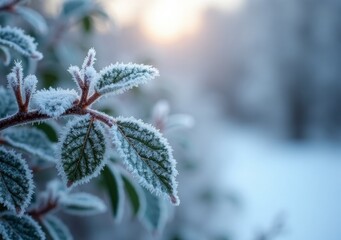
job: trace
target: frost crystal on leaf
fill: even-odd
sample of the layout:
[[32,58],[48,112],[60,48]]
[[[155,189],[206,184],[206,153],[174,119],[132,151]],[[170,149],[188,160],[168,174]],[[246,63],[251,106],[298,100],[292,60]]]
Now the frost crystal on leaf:
[[102,128],[99,123],[93,120],[89,114],[85,116],[76,118],[75,120],[68,123],[66,130],[60,141],[60,159],[57,166],[59,172],[63,179],[64,183],[71,187],[88,181],[99,174],[105,163],[105,156],[106,144]]
[[48,238],[48,239],[55,240],[72,240],[73,238],[69,230],[61,220],[56,217],[52,215],[46,215],[41,221],[41,223],[46,230],[47,231],[45,231]]
[[36,89],[36,86],[38,81],[35,75],[29,75],[25,77],[23,81],[23,89],[26,96],[30,96],[35,93]]
[[101,94],[111,93],[118,94],[123,93],[123,92],[148,81],[154,78],[159,75],[158,70],[150,66],[146,65],[132,64],[127,64],[117,63],[109,66],[101,70],[99,74],[99,78],[95,86],[96,91]]
[[12,92],[5,88],[1,86],[0,87],[0,118],[2,118],[12,114],[16,112],[17,108],[17,106],[15,98]]
[[106,206],[102,200],[95,196],[87,193],[76,193],[72,194],[64,195],[59,201],[60,205],[65,212],[69,214],[76,215],[93,215],[105,212],[106,210]]
[[3,147],[0,147],[0,202],[6,206],[9,210],[16,211],[21,215],[30,202],[33,192],[34,185],[33,184],[32,175],[25,161],[21,157],[21,156],[12,151],[9,151]]
[[34,95],[33,100],[39,111],[40,112],[49,116],[55,118],[60,116],[68,110],[78,98],[78,96],[75,90],[63,89],[58,88],[58,89],[49,88],[48,90],[44,89],[44,90],[37,91]]
[[10,213],[6,212],[0,215],[0,231],[1,239],[8,240],[46,240],[45,235],[38,224],[30,216],[24,215],[20,217]]
[[90,48],[92,49],[89,49],[88,53],[82,65],[82,69],[84,70],[89,67],[93,67],[94,64],[96,60],[95,55],[96,57],[96,52],[94,48]]
[[7,27],[0,27],[0,45],[2,45],[13,49],[25,56],[35,59],[39,60],[43,57],[41,53],[37,51],[37,44],[35,43],[33,38],[29,36],[24,34],[22,30],[18,28],[14,28],[6,26]]
[[22,127],[17,128],[12,128],[4,130],[0,135],[0,139],[3,139],[7,144],[36,156],[40,158],[48,161],[55,162],[55,149],[54,145],[50,142],[45,133],[40,130],[34,128]]
[[172,151],[166,139],[152,126],[144,123],[142,121],[131,118],[120,118],[122,117],[116,119],[116,124],[110,129],[113,134],[113,141],[116,146],[118,151],[123,159],[128,168],[138,179],[141,184],[153,193],[157,195],[169,196],[170,199],[173,204],[178,205],[179,201],[177,194],[177,184],[175,180],[177,173],[175,168],[176,162],[172,155]]
[[15,66],[12,69],[11,73],[7,75],[7,78],[9,86],[14,89],[19,88],[17,87],[21,86],[23,77],[23,69],[21,63],[22,62],[15,62]]

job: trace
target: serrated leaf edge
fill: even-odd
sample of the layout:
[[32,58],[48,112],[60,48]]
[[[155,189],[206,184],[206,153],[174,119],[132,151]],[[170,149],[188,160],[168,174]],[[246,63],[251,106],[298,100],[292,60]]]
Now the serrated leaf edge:
[[[171,180],[171,185],[174,186],[174,191],[172,194],[163,192],[156,189],[143,178],[138,175],[137,170],[132,167],[127,161],[123,161],[125,165],[132,174],[132,175],[139,183],[153,194],[157,196],[161,196],[164,198],[168,198],[175,205],[179,205],[180,201],[178,196],[177,189],[178,184],[175,178],[178,174],[178,172],[175,167],[177,163],[172,154],[173,150],[169,144],[166,138],[164,138],[158,129],[154,128],[151,124],[145,123],[140,119],[136,119],[132,117],[125,117],[119,116],[121,117],[114,118],[115,122],[120,121],[129,121],[136,122],[144,126],[148,130],[154,133],[158,137],[160,141],[166,147],[169,157],[170,155],[169,161],[171,164],[171,166],[174,170],[173,176],[174,176]],[[111,128],[111,132],[114,137],[113,142],[116,146],[121,146],[121,143],[118,139],[117,135],[116,135],[119,128],[117,124],[114,124]],[[126,156],[121,148],[121,147],[116,148],[121,157],[126,160]]]
[[[72,183],[69,187],[68,185],[68,181],[67,176],[63,168],[62,162],[61,159],[61,151],[62,145],[65,140],[68,133],[68,130],[76,123],[82,120],[87,118],[91,118],[90,114],[86,114],[86,115],[80,117],[76,117],[72,120],[68,122],[61,132],[60,135],[57,145],[57,149],[58,149],[56,156],[57,160],[56,166],[58,173],[59,176],[61,176],[62,181],[65,186],[70,190],[75,187],[79,185],[87,183],[93,178],[97,177],[103,169],[106,164],[107,164],[108,158],[107,153],[108,155],[108,151],[105,151],[104,158],[101,163],[94,172],[94,173],[82,179]],[[103,131],[104,133],[102,125],[97,121],[94,121],[93,124],[97,124],[97,127],[102,129],[102,133]],[[105,150],[106,148],[107,150],[108,146],[107,140],[105,140]]]
[[[25,219],[32,224],[35,229],[38,233],[40,235],[41,239],[45,240],[46,238],[45,234],[42,229],[40,225],[31,217],[27,215],[24,215],[20,216],[20,219]],[[5,215],[11,215],[18,216],[16,215],[15,215],[9,212],[4,212],[0,214],[0,225],[3,229],[3,227],[1,223],[1,217]]]
[[10,154],[12,154],[18,158],[18,160],[23,167],[28,178],[28,186],[29,184],[28,192],[27,196],[24,202],[23,202],[19,211],[14,206],[10,204],[2,198],[0,198],[0,202],[6,207],[10,210],[14,211],[15,213],[16,211],[19,216],[22,216],[26,209],[30,203],[31,202],[34,191],[33,191],[35,187],[33,180],[33,176],[32,172],[29,168],[26,162],[22,157],[21,154],[14,152],[16,151],[10,150],[9,150],[1,146],[0,145],[0,149],[4,149],[6,151]]

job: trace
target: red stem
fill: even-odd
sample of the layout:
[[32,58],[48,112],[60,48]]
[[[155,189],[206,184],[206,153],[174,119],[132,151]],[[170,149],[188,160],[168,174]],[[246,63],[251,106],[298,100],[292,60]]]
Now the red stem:
[[100,93],[96,92],[94,92],[87,100],[83,106],[85,107],[89,106],[94,102],[101,96]]
[[[51,119],[51,117],[45,114],[43,114],[36,110],[32,110],[34,111],[26,112],[18,112],[15,114],[6,118],[0,120],[0,131],[9,127],[27,123],[39,121],[49,119]],[[77,105],[75,105],[64,113],[62,116],[77,115],[82,115],[89,114],[95,119],[100,121],[104,123],[110,127],[114,124],[114,120],[110,117],[102,113],[98,112],[97,111],[85,108],[82,108]]]

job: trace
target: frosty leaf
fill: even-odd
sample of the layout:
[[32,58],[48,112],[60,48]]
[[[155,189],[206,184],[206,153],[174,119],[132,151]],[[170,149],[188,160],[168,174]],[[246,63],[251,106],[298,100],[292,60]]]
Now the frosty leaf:
[[158,232],[162,231],[166,221],[166,207],[163,201],[162,200],[146,191],[144,191],[146,199],[146,208],[143,217],[143,222],[149,230],[154,232]]
[[37,44],[35,43],[33,38],[29,36],[24,34],[24,32],[20,29],[16,28],[12,28],[7,26],[8,27],[0,27],[0,45],[2,45],[13,49],[25,56],[28,57],[39,60],[43,57],[41,53],[37,51]]
[[67,213],[73,215],[93,215],[105,212],[106,210],[106,206],[102,200],[95,196],[87,193],[76,193],[72,194],[64,195],[59,202],[62,209]]
[[43,227],[48,239],[53,240],[72,240],[73,238],[69,230],[61,220],[56,217],[52,215],[46,215],[41,221],[41,223]]
[[22,6],[17,6],[14,8],[14,12],[21,16],[24,20],[28,22],[32,27],[40,33],[43,34],[47,33],[48,28],[45,19],[37,12],[29,8]]
[[71,108],[73,104],[78,98],[78,96],[75,90],[63,89],[58,88],[58,89],[49,88],[48,90],[44,89],[44,90],[37,91],[33,98],[35,104],[40,112],[54,118],[61,116],[64,113],[70,108]]
[[12,146],[25,151],[40,158],[45,160],[55,162],[55,148],[44,133],[38,129],[25,127],[21,127],[19,128],[10,128],[3,131],[1,137],[7,143]]
[[11,55],[7,47],[1,46],[0,45],[0,49],[3,55],[1,58],[1,60],[5,66],[8,66],[10,63],[11,59]]
[[125,190],[127,194],[132,207],[133,213],[136,216],[140,216],[140,214],[144,211],[145,207],[145,198],[143,194],[139,188],[129,177],[124,174],[122,174],[122,178],[124,185]]
[[177,184],[175,180],[177,173],[175,167],[176,163],[172,155],[172,151],[166,139],[152,126],[144,123],[142,121],[131,118],[116,118],[116,124],[112,127],[113,141],[116,146],[118,151],[123,159],[128,168],[138,179],[141,184],[153,193],[157,195],[169,196],[170,199],[173,204],[178,205],[179,201],[177,194]]
[[102,128],[99,123],[94,121],[88,114],[84,117],[80,117],[68,123],[65,133],[60,142],[60,149],[61,153],[60,156],[61,160],[58,164],[58,170],[64,181],[68,186],[74,186],[88,181],[99,174],[105,163],[105,154],[106,146]]
[[30,216],[24,215],[20,217],[10,213],[4,213],[0,215],[0,231],[1,239],[8,240],[45,240],[45,235],[41,229],[41,228]]
[[149,80],[153,79],[159,75],[158,70],[150,66],[145,65],[116,63],[109,66],[101,70],[99,74],[99,78],[95,86],[96,91],[101,94],[112,93],[119,94],[134,87],[140,84],[145,83]]
[[0,87],[0,118],[2,118],[12,114],[16,112],[17,108],[17,106],[15,98],[12,92],[5,88],[1,86]]
[[82,65],[82,69],[84,70],[89,67],[93,67],[94,64],[96,60],[95,55],[96,57],[96,52],[94,48],[90,48],[88,52],[86,58],[85,58],[83,63]]
[[108,164],[104,169],[103,174],[103,178],[106,185],[106,188],[109,194],[110,199],[111,203],[112,213],[115,220],[118,221],[121,219],[124,207],[124,198],[123,185],[121,177],[118,172],[112,165]]
[[9,151],[3,147],[0,147],[0,203],[4,204],[8,209],[19,212],[21,215],[30,202],[33,192],[34,184],[33,186],[32,175],[25,161],[21,157],[21,156],[12,151]]

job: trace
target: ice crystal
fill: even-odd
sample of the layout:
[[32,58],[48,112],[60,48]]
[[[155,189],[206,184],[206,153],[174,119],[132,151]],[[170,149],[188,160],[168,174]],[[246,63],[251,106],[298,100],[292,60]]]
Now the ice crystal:
[[173,204],[178,205],[179,201],[177,194],[177,184],[175,180],[177,173],[175,168],[176,162],[173,157],[171,148],[165,138],[152,126],[144,123],[140,120],[120,117],[116,119],[116,124],[110,129],[113,134],[113,141],[116,146],[118,151],[123,159],[128,168],[138,179],[141,184],[153,193],[164,196],[168,195]]
[[0,149],[0,202],[4,205],[10,210],[18,212],[20,214],[22,214],[30,202],[33,192],[34,185],[33,184],[32,175],[26,163],[21,156],[13,151],[10,151],[1,146]]
[[[25,77],[23,81],[23,90],[25,94],[25,98],[28,97],[30,101],[31,96],[35,93],[36,89],[36,86],[38,81],[35,75],[29,75]],[[27,100],[26,98],[25,100]]]
[[154,78],[159,75],[158,70],[150,66],[146,65],[133,64],[131,63],[127,64],[119,63],[115,63],[117,64],[112,64],[107,67],[103,69],[99,72],[99,78],[95,86],[95,90],[101,94],[112,93],[118,94],[123,92],[148,81]]
[[2,45],[13,49],[25,56],[35,59],[39,60],[43,57],[41,53],[37,51],[37,44],[35,43],[33,38],[29,36],[24,34],[23,30],[6,26],[7,27],[0,27],[0,45]]
[[8,240],[45,240],[45,235],[38,223],[33,220],[30,216],[24,215],[19,217],[11,213],[5,212],[0,215],[0,231],[1,239]]
[[74,186],[88,181],[99,174],[105,163],[105,158],[106,144],[102,128],[99,123],[94,121],[89,115],[82,117],[78,117],[68,123],[60,142],[60,157],[57,167],[62,178],[65,184],[69,186]]
[[48,88],[50,89],[45,89],[38,91],[34,95],[33,100],[38,109],[41,113],[55,118],[60,116],[68,110],[78,98],[78,96],[75,90],[63,89],[57,88],[59,89]]

